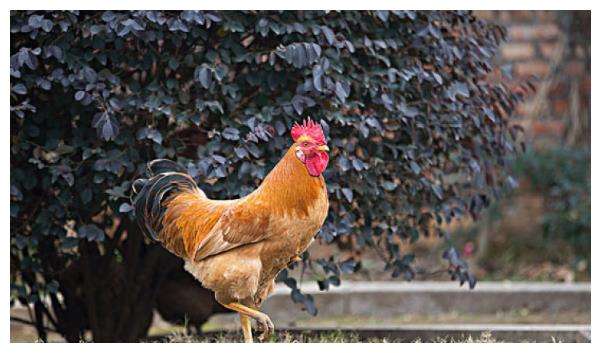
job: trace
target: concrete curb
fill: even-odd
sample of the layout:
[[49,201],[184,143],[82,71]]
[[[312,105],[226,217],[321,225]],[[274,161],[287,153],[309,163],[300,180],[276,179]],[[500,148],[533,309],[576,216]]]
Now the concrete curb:
[[[461,286],[456,282],[443,282],[431,281],[409,282],[400,282],[377,281],[373,282],[355,281],[343,281],[339,287],[331,286],[328,291],[320,291],[315,282],[304,282],[301,288],[304,293],[314,294],[333,293],[379,292],[469,292],[569,292],[574,293],[591,291],[591,286],[589,282],[567,283],[545,282],[478,282],[474,290],[469,290],[468,285]],[[288,287],[281,283],[276,285],[273,295],[285,294],[289,294],[290,291]]]
[[[569,283],[489,282],[478,283],[475,289],[470,291],[466,286],[460,288],[456,282],[347,282],[342,283],[340,287],[333,287],[328,291],[320,291],[314,283],[306,283],[301,287],[302,293],[312,294],[320,314],[325,316],[356,315],[363,315],[389,317],[406,314],[433,315],[451,312],[474,314],[493,314],[499,312],[526,309],[533,313],[571,311],[590,312],[591,302],[590,283]],[[273,295],[265,301],[262,309],[278,321],[290,319],[290,289],[282,285],[278,285]],[[306,313],[302,312],[295,315],[299,319],[307,319],[311,317]]]

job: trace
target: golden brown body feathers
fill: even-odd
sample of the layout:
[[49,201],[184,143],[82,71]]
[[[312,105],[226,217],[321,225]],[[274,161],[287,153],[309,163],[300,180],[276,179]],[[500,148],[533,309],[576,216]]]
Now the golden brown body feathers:
[[161,205],[165,208],[156,238],[170,251],[185,259],[187,269],[208,288],[215,291],[217,300],[223,303],[238,301],[258,306],[272,290],[274,277],[294,258],[304,252],[325,220],[328,208],[327,192],[323,176],[312,177],[294,154],[294,144],[256,190],[243,198],[223,201],[208,199],[201,190],[195,187],[189,187],[167,196]]

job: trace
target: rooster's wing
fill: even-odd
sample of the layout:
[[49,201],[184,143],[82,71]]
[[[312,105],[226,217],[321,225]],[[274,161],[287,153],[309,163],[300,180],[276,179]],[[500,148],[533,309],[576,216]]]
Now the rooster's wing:
[[194,260],[199,261],[210,256],[215,255],[245,245],[259,242],[269,237],[268,228],[270,221],[270,214],[267,209],[249,200],[242,199],[225,209],[220,218],[213,228],[198,244],[194,254]]
[[180,256],[193,259],[197,261],[235,248],[260,241],[268,237],[267,229],[270,222],[270,212],[259,201],[252,198],[247,198],[225,201],[208,199],[198,188],[177,194],[166,203],[166,211],[162,220],[163,226],[159,236],[160,241],[170,250]]

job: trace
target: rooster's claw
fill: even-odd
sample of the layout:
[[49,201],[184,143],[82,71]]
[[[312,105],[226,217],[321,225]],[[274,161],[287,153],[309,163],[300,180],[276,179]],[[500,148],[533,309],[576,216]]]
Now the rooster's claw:
[[270,337],[274,332],[274,325],[270,318],[266,315],[264,314],[258,318],[257,319],[258,325],[260,330],[262,331],[258,338],[261,342]]

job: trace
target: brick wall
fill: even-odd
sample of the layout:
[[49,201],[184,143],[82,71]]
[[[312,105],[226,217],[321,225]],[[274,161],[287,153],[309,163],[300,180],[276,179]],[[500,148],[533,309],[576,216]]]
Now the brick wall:
[[477,17],[506,26],[508,33],[507,42],[502,45],[498,58],[499,64],[512,74],[513,79],[508,83],[512,86],[532,76],[536,76],[537,93],[530,95],[528,100],[517,109],[517,117],[523,119],[522,125],[526,127],[531,137],[551,137],[556,140],[581,138],[583,133],[590,138],[590,101],[590,12],[578,12],[546,11],[475,11]]

